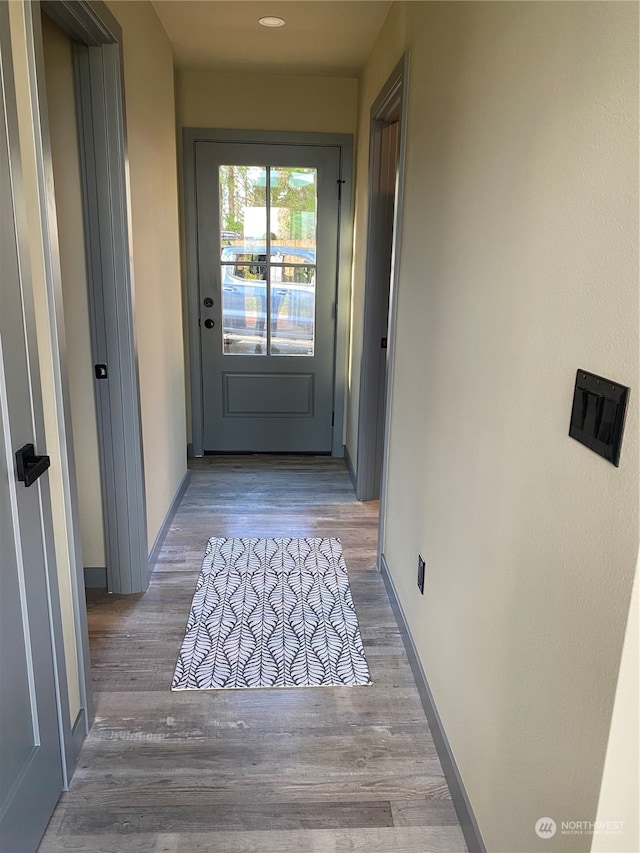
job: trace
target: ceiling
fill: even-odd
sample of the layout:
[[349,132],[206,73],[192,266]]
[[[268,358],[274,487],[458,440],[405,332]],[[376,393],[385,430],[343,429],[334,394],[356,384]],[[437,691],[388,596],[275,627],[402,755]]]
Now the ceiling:
[[[391,5],[391,0],[272,0],[153,0],[154,7],[173,46],[176,67],[206,69],[222,71],[339,76],[357,76],[364,65]],[[258,24],[258,18],[266,15],[284,17],[286,26],[275,29],[268,29]]]

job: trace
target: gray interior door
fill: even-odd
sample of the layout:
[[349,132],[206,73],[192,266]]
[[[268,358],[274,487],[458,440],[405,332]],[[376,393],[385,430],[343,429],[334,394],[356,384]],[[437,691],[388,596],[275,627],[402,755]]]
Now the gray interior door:
[[26,269],[18,263],[17,228],[11,165],[16,173],[16,161],[10,162],[5,105],[12,93],[7,80],[10,69],[3,37],[0,53],[1,84],[0,125],[0,256],[3,270],[0,291],[0,742],[0,850],[10,853],[31,853],[35,850],[62,789],[62,767],[58,726],[44,536],[51,534],[47,472],[28,488],[17,479],[15,451],[27,443],[34,443],[36,452],[44,453],[40,391],[34,361],[29,359],[24,329],[33,329],[33,313],[20,279]]
[[373,119],[371,131],[369,185],[369,213],[365,291],[364,329],[359,404],[356,496],[360,500],[377,500],[380,496],[384,452],[387,385],[387,352],[389,317],[389,307],[394,239],[395,206],[399,148],[399,121],[387,122]]
[[325,146],[202,142],[196,144],[196,186],[200,336],[203,384],[204,451],[241,452],[330,452],[332,437],[340,159],[339,147]]

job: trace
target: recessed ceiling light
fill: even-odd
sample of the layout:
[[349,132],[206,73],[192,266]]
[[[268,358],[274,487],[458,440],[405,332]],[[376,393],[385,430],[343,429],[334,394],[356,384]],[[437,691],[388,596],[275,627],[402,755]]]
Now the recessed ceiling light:
[[274,28],[281,27],[285,25],[285,21],[283,18],[274,16],[264,16],[259,19],[259,24],[265,27]]

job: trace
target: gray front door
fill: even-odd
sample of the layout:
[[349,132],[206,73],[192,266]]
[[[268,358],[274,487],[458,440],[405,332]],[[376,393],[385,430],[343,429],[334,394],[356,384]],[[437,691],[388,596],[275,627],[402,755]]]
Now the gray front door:
[[331,452],[332,435],[340,161],[340,148],[329,146],[202,142],[196,143],[196,186],[200,335],[203,384],[204,451],[243,452]]
[[6,9],[0,9],[0,200],[0,256],[3,270],[0,291],[0,746],[0,850],[10,853],[34,853],[62,789],[62,767],[58,725],[45,544],[44,537],[52,535],[46,473],[28,488],[17,479],[15,451],[27,443],[34,443],[36,452],[44,453],[41,402],[37,368],[27,349],[25,329],[30,330],[29,340],[33,342],[33,309],[22,286],[25,267],[18,262],[16,206],[21,200],[11,172],[19,176],[16,160],[10,163],[7,115],[14,129],[15,114],[4,109],[15,103],[8,79],[11,67],[7,49]]

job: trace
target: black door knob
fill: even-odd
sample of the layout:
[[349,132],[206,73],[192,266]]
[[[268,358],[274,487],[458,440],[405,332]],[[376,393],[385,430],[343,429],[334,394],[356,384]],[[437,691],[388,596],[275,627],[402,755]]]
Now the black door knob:
[[204,323],[205,327],[208,329],[212,329],[215,325],[213,320],[211,319],[206,319]]
[[214,303],[212,298],[208,297],[206,297],[203,301],[204,306],[208,308],[212,308]]

